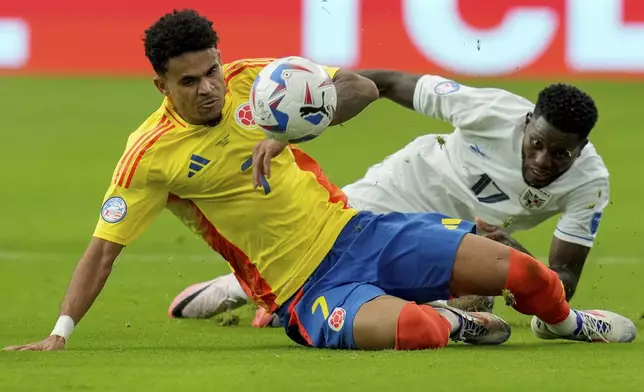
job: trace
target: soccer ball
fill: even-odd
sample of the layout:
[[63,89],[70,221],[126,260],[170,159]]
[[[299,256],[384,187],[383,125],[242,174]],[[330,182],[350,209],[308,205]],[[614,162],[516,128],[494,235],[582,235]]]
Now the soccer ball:
[[263,68],[255,79],[250,92],[250,108],[255,122],[263,130],[267,137],[289,143],[299,143],[311,140],[317,137],[328,127],[332,120],[337,106],[337,95],[335,86],[331,77],[322,66],[302,57],[293,56],[275,60]]

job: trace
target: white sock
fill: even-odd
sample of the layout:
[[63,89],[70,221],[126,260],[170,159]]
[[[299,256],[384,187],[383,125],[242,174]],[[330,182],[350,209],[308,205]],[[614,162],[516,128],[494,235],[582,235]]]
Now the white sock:
[[451,324],[451,330],[450,334],[454,334],[461,326],[461,316],[447,309],[439,308],[433,308]]
[[578,317],[576,313],[571,309],[569,314],[567,318],[563,321],[559,323],[555,324],[546,324],[550,330],[556,334],[564,336],[565,335],[571,335],[574,331],[578,329]]

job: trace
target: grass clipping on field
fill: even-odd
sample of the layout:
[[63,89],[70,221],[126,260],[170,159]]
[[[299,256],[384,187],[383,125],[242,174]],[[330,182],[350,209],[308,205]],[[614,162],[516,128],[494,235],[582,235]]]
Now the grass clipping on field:
[[240,321],[240,317],[230,311],[227,311],[215,317],[214,320],[216,322],[220,325],[226,327],[231,327],[238,326]]
[[507,289],[503,289],[502,294],[504,300],[506,305],[509,306],[513,306],[516,304],[516,300],[514,295],[511,291]]

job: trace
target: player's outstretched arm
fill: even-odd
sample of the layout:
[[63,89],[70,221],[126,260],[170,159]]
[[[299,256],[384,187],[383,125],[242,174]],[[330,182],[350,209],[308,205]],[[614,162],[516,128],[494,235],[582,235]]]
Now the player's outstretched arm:
[[357,71],[357,73],[373,81],[377,86],[380,98],[386,98],[402,106],[434,119],[449,122],[452,126],[460,128],[465,132],[478,131],[486,131],[495,123],[505,123],[508,118],[523,117],[532,105],[528,100],[504,90],[496,88],[480,88],[469,86],[435,75],[427,74],[423,75],[387,70],[370,69]]
[[604,210],[609,204],[610,187],[607,178],[601,177],[575,190],[564,200],[565,210],[557,224],[551,243],[549,258],[549,265],[551,269],[557,272],[564,286],[567,299],[571,299],[575,293],[587,258],[593,246]]
[[379,98],[378,91],[375,84],[370,80],[353,72],[340,69],[336,73],[333,79],[336,88],[338,101],[336,112],[334,113],[331,125],[337,125],[347,121],[354,117],[358,114],[371,103]]
[[87,312],[98,296],[111,272],[113,264],[122,249],[121,245],[93,237],[84,254],[75,269],[61,308],[60,317],[51,335],[42,341],[24,345],[10,346],[4,349],[10,351],[45,351],[62,349],[70,335],[73,328]]
[[377,70],[361,70],[356,73],[374,82],[379,92],[379,98],[387,98],[403,106],[413,110],[414,93],[418,82],[422,75],[413,74],[402,72],[387,70]]

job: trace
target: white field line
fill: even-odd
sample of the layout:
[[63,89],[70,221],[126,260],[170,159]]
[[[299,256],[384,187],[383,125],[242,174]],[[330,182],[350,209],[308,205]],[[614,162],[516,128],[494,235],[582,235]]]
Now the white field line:
[[[139,253],[129,253],[125,252],[119,256],[118,261],[139,261],[150,262],[187,261],[191,262],[210,261],[222,261],[221,257],[215,253],[193,254],[171,254]],[[7,251],[0,249],[0,263],[4,262],[33,260],[53,262],[61,262],[73,260],[77,260],[83,255],[79,253],[47,252],[11,251]],[[624,265],[644,263],[644,259],[635,257],[605,257],[593,258],[592,255],[588,263],[604,265]],[[547,256],[538,257],[539,260],[547,260]]]

